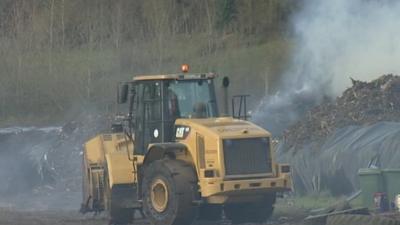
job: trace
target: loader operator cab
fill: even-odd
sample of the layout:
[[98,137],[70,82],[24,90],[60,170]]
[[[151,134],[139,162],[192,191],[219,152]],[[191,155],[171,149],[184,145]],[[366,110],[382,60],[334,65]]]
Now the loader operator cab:
[[207,74],[179,74],[165,75],[143,76],[136,76],[132,82],[120,84],[118,94],[118,102],[121,103],[129,102],[128,124],[125,130],[132,134],[134,141],[136,152],[144,155],[150,143],[154,143],[175,142],[175,137],[174,128],[175,120],[179,118],[205,118],[218,117],[218,112],[213,80],[216,76],[211,73]]

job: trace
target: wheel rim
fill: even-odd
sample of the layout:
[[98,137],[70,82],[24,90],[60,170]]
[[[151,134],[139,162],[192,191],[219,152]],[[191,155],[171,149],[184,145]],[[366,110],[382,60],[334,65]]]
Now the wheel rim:
[[166,210],[168,202],[168,191],[166,183],[162,180],[160,179],[156,179],[151,186],[151,202],[154,209],[158,212],[163,212]]

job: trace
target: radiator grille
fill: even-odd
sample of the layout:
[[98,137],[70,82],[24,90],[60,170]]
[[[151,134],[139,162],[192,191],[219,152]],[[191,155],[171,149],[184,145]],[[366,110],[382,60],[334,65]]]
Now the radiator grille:
[[272,173],[272,167],[270,153],[270,149],[269,138],[248,138],[246,139],[227,139],[223,141],[225,172],[226,175],[247,175],[251,174]]

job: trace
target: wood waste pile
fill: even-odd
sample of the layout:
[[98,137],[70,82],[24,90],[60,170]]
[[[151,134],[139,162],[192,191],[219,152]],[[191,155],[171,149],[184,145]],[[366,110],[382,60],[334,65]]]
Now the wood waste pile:
[[400,76],[390,75],[384,75],[370,82],[365,82],[352,79],[353,86],[344,91],[343,95],[333,100],[327,99],[321,104],[311,110],[295,124],[287,129],[283,134],[286,149],[294,147],[295,148],[300,147],[307,143],[314,142],[319,142],[334,132],[336,129],[353,125],[370,125],[382,121],[391,121],[396,122],[400,121]]

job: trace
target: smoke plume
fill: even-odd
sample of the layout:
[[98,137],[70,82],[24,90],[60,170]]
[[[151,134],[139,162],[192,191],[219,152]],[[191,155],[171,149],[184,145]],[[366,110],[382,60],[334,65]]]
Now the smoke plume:
[[390,0],[333,0],[329,1],[321,0],[307,0],[299,13],[292,18],[292,23],[295,35],[296,46],[289,69],[283,75],[280,91],[273,96],[266,96],[259,105],[253,118],[257,122],[278,135],[288,126],[299,119],[310,107],[329,97],[334,97],[338,95],[345,89],[351,85],[350,77],[358,80],[369,81],[383,74],[400,74],[400,66],[399,62],[400,56],[400,1]]

